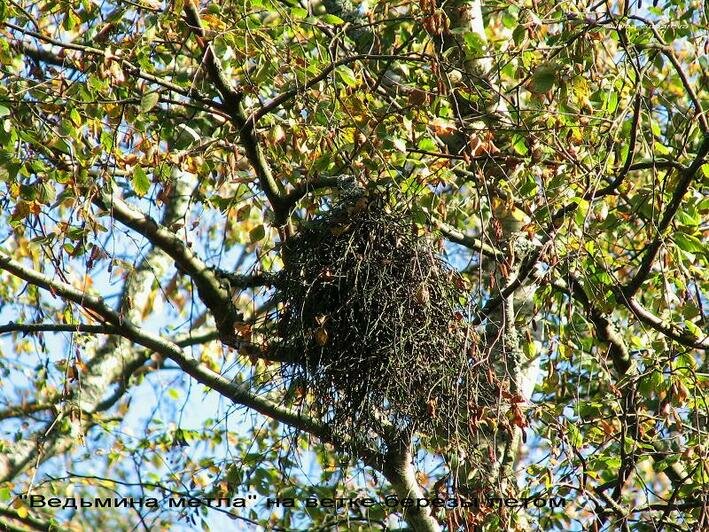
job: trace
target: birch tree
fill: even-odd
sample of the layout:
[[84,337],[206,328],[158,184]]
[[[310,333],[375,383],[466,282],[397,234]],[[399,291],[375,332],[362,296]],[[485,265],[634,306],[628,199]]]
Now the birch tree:
[[[10,530],[222,526],[225,519],[244,529],[571,530],[701,529],[707,525],[707,250],[709,169],[707,15],[698,1],[566,3],[540,1],[398,0],[91,1],[10,0],[0,5],[0,350],[0,523]],[[315,408],[312,391],[286,372],[295,355],[276,348],[279,324],[287,311],[279,297],[289,243],[343,205],[351,188],[405,205],[413,234],[432,243],[471,307],[462,319],[471,333],[470,362],[484,360],[504,406],[495,415],[471,405],[449,423],[476,436],[475,448],[458,446],[450,431],[402,430],[386,422],[364,434],[348,434]],[[155,497],[156,505],[106,503],[128,497],[135,501]],[[323,322],[313,341],[323,346],[330,340]],[[332,230],[333,241],[350,228],[342,221]],[[431,418],[445,406],[430,397]],[[432,297],[413,288],[414,300]]]

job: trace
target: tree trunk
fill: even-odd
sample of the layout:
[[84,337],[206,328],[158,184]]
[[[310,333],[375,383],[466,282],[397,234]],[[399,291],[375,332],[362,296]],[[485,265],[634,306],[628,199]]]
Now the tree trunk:
[[384,464],[383,473],[394,489],[399,500],[408,499],[414,499],[414,504],[404,510],[404,517],[409,525],[417,532],[437,532],[441,530],[439,523],[431,514],[431,507],[427,504],[423,508],[416,504],[419,499],[426,498],[416,479],[410,449],[388,453]]

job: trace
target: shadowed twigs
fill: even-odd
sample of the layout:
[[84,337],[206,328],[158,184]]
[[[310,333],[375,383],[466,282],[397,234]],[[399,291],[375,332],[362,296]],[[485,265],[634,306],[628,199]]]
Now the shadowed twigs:
[[300,354],[283,368],[289,380],[299,385],[315,412],[344,441],[378,446],[383,451],[409,440],[415,432],[443,435],[446,444],[467,447],[487,418],[497,417],[503,392],[469,322],[468,293],[462,278],[435,253],[431,240],[421,236],[403,207],[391,207],[381,197],[354,194],[331,210],[303,226],[299,233],[284,244],[283,255],[285,265],[279,292],[278,332],[283,350]]

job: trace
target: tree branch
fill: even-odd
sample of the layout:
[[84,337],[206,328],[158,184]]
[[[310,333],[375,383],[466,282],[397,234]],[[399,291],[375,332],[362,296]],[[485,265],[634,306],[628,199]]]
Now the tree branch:
[[372,50],[371,49],[375,43],[376,35],[369,26],[369,21],[366,17],[363,12],[359,10],[359,5],[353,4],[351,0],[322,0],[322,5],[326,8],[327,12],[340,18],[347,23],[345,31],[350,38],[355,44],[357,51],[361,53]]
[[[424,495],[416,479],[410,450],[398,450],[394,449],[386,455],[382,472],[395,490],[399,499],[425,499]],[[404,517],[409,525],[417,532],[436,532],[440,531],[440,525],[432,515],[429,506],[422,507],[417,504],[404,509]]]
[[14,45],[22,54],[35,60],[36,61],[45,63],[63,68],[70,68],[76,70],[80,70],[69,57],[61,57],[44,48],[36,47],[23,41],[16,41]]
[[656,39],[661,44],[657,45],[641,45],[641,47],[660,51],[672,64],[688,96],[695,108],[695,115],[701,130],[705,135],[709,134],[709,124],[704,110],[699,99],[682,67],[674,53],[673,49],[666,43],[653,23],[648,19],[635,15],[628,16],[628,18],[640,21],[648,26]]
[[31,284],[49,291],[54,295],[76,303],[84,308],[93,312],[97,318],[106,320],[109,324],[120,326],[122,320],[120,316],[105,305],[104,301],[99,297],[90,295],[62,282],[53,280],[47,276],[34,270],[25,267],[19,262],[4,254],[4,252],[0,252],[0,268],[26,281]]
[[339,177],[329,176],[313,179],[297,184],[293,190],[286,195],[283,201],[284,207],[290,211],[296,206],[297,202],[309,193],[319,189],[337,186],[340,182]]
[[518,270],[518,274],[511,278],[499,292],[484,305],[475,318],[471,321],[471,325],[479,325],[512,295],[520,288],[524,285],[525,281],[531,276],[538,261],[551,241],[551,237],[547,237],[542,245],[530,253],[523,261]]
[[693,180],[705,161],[705,157],[709,151],[709,132],[704,137],[701,145],[693,162],[685,171],[680,173],[680,177],[670,201],[665,210],[657,228],[657,235],[646,249],[640,265],[635,275],[622,290],[625,299],[631,299],[648,276],[664,238],[665,234]]
[[494,260],[504,260],[505,256],[503,252],[477,238],[466,235],[457,229],[441,221],[434,220],[434,224],[448,240],[480,253]]
[[616,190],[623,182],[630,170],[634,159],[638,133],[640,126],[641,108],[642,98],[638,92],[635,97],[632,122],[630,130],[630,137],[628,145],[628,152],[623,166],[614,180],[607,186],[591,194],[592,198],[600,197],[611,194],[615,194]]
[[670,326],[664,325],[660,319],[645,308],[633,297],[627,297],[621,292],[616,292],[616,298],[627,307],[638,320],[666,336],[687,347],[705,350],[709,350],[709,335],[705,335],[703,339],[698,339],[686,333],[674,329]]
[[[202,95],[192,88],[186,88],[146,72],[128,61],[117,56],[111,55],[109,51],[74,43],[64,42],[20,27],[4,20],[3,25],[44,42],[65,49],[75,50],[86,54],[98,56],[118,62],[125,71],[141,79],[154,83],[183,96],[195,99],[205,106],[221,112],[224,111],[223,107],[210,99]],[[17,38],[17,42],[19,46],[32,46]]]
[[222,98],[223,108],[228,114],[237,128],[247,158],[255,171],[261,187],[272,207],[276,216],[276,225],[285,225],[288,212],[283,206],[282,187],[274,178],[270,167],[259,144],[255,133],[253,121],[247,120],[243,106],[243,94],[234,88],[224,74],[221,65],[216,57],[212,46],[208,43],[197,8],[192,0],[186,0],[184,7],[187,24],[196,37],[203,50],[204,58],[209,76]]
[[[588,315],[590,320],[597,332],[599,339],[610,346],[609,354],[613,363],[614,368],[619,377],[625,377],[632,366],[632,359],[626,343],[609,320],[593,304],[590,300],[579,279],[569,271],[566,275],[569,281],[569,285],[554,282],[554,287],[564,292],[581,303]],[[674,486],[681,485],[686,479],[684,470],[681,464],[674,463],[664,470]],[[656,452],[652,454],[653,460],[656,462],[662,459],[661,450],[662,442],[654,441],[652,444]],[[602,489],[612,487],[615,483],[610,483]],[[633,414],[637,420],[637,410]]]
[[296,96],[305,92],[325,79],[339,66],[353,62],[365,57],[364,55],[356,55],[332,62],[318,74],[299,87],[285,92],[277,96],[267,103],[262,106],[251,114],[246,121],[253,126],[264,116],[275,110],[283,104]]
[[119,329],[110,325],[96,325],[80,323],[74,324],[29,323],[17,323],[9,322],[8,324],[0,326],[0,334],[15,333],[22,333],[23,335],[34,334],[40,332],[66,332],[90,334],[119,334]]
[[[28,515],[23,517],[16,511],[0,507],[0,515],[11,519],[31,528],[31,530],[35,530],[45,532],[53,531],[60,532],[66,529],[57,527],[48,523],[39,520]],[[0,526],[4,530],[23,530],[21,529],[13,528],[10,524],[3,520],[4,521],[0,521]]]
[[193,252],[186,246],[183,240],[148,216],[135,210],[118,197],[109,195],[105,193],[101,199],[94,199],[94,203],[112,214],[118,221],[142,235],[152,244],[164,252],[174,260],[179,270],[188,275],[194,281],[201,299],[213,315],[222,340],[226,344],[234,347],[238,347],[238,340],[235,335],[234,325],[239,319],[238,313],[231,300],[231,296],[214,271],[210,268]]
[[26,268],[9,257],[0,256],[0,267],[34,285],[50,291],[54,294],[75,302],[95,312],[108,322],[117,326],[121,331],[122,336],[140,345],[163,355],[177,363],[180,368],[198,381],[238,404],[251,408],[262,414],[331,442],[331,436],[328,430],[317,422],[298,413],[277,405],[268,400],[254,395],[244,387],[211,370],[196,360],[186,356],[177,344],[140,328],[131,322],[124,320],[119,314],[105,306],[99,298],[83,294],[65,283],[54,281],[40,273]]
[[[83,413],[92,414],[98,407],[111,406],[103,398],[111,384],[119,383],[119,388],[127,381],[133,368],[139,367],[150,357],[150,351],[136,351],[130,348],[130,342],[120,335],[108,336],[108,340],[94,350],[94,355],[87,359],[88,374],[82,377],[81,395],[77,396],[72,388],[70,395],[61,399],[66,402],[73,401]],[[170,266],[169,256],[154,246],[142,259],[124,282],[117,310],[119,316],[130,321],[139,321],[150,304],[149,296],[155,279],[160,280]],[[27,439],[17,443],[5,454],[0,456],[0,481],[10,479],[21,472],[29,463],[40,463],[57,453],[62,453],[72,448],[76,441],[72,436],[59,434],[54,419],[35,432],[37,440]],[[167,201],[163,216],[164,223],[171,224],[183,217],[189,205],[190,196],[188,190],[192,185],[184,176],[176,182]],[[57,402],[58,417],[63,415],[63,407]],[[121,327],[105,322],[103,327]],[[114,394],[114,400],[119,398]]]
[[289,100],[300,94],[305,92],[327,78],[337,67],[358,61],[393,61],[397,60],[413,62],[421,62],[430,61],[432,58],[422,55],[411,56],[399,55],[356,54],[332,62],[319,73],[304,84],[280,94],[258,109],[251,114],[245,122],[254,125],[264,116],[275,110]]
[[34,413],[43,412],[55,408],[55,405],[51,403],[40,403],[33,401],[20,406],[11,406],[0,410],[0,420],[2,420],[19,417],[26,417]]
[[592,303],[580,281],[577,276],[570,272],[565,275],[569,284],[568,294],[581,303],[585,310],[588,318],[594,327],[599,340],[605,343],[609,346],[609,355],[616,371],[621,376],[625,375],[631,367],[631,359],[629,351],[624,341],[608,318],[599,311]]

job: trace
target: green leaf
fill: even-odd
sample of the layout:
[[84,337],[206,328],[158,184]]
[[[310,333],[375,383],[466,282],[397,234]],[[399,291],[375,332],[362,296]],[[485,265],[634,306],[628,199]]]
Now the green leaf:
[[618,93],[615,91],[608,91],[607,95],[606,104],[606,109],[608,113],[613,113],[617,110],[618,106]]
[[418,149],[422,150],[427,151],[433,152],[437,150],[437,146],[434,140],[428,137],[423,137],[418,143]]
[[485,42],[479,34],[472,32],[465,32],[463,36],[469,55],[475,56],[479,56],[483,53],[485,46]]
[[657,472],[661,472],[665,470],[678,461],[679,461],[680,457],[679,455],[673,455],[661,460],[657,460],[654,464],[653,467]]
[[263,239],[264,239],[266,233],[264,225],[260,224],[252,229],[249,233],[251,243],[255,243]]
[[65,15],[63,22],[63,26],[67,31],[71,31],[80,21],[79,17],[72,11],[68,11]]
[[290,9],[291,16],[295,19],[304,19],[308,16],[308,12],[306,9],[299,7],[294,7]]
[[663,145],[662,143],[655,141],[653,144],[654,152],[658,155],[666,156],[671,154],[672,150],[669,148]]
[[518,20],[519,16],[517,13],[511,13],[509,9],[502,13],[502,22],[505,28],[510,29],[514,28]]
[[685,320],[684,323],[685,326],[692,336],[696,338],[702,338],[703,334],[702,329],[699,327],[694,323],[688,320]]
[[529,150],[526,144],[523,136],[519,134],[515,134],[512,138],[512,147],[518,154],[522,155],[526,155]]
[[658,137],[661,136],[661,129],[659,123],[655,120],[651,120],[651,130],[653,134],[654,135]]
[[75,133],[75,129],[71,121],[64,119],[65,120],[61,120],[59,127],[62,134],[66,136],[74,136]]
[[237,210],[236,217],[238,222],[242,222],[247,219],[249,218],[250,214],[251,207],[250,205],[246,205],[241,207]]
[[584,223],[590,205],[588,201],[581,197],[573,197],[570,201],[578,206],[575,213],[575,219],[576,223],[580,226]]
[[558,67],[553,63],[543,63],[537,67],[532,75],[528,85],[529,90],[534,93],[545,93],[552,89],[556,81]]
[[569,443],[575,448],[580,448],[583,442],[582,436],[578,428],[573,423],[568,423],[567,426],[568,431],[567,436],[568,434]]
[[638,392],[647,398],[653,398],[659,392],[663,390],[664,384],[664,379],[662,374],[658,371],[652,371],[650,374],[643,377],[638,385]]
[[4,105],[0,104],[0,118],[6,116],[7,116],[11,113],[10,112],[9,108]]
[[74,108],[72,108],[69,113],[69,117],[73,124],[77,127],[81,126],[82,121],[81,117],[78,111]]
[[351,87],[357,85],[357,79],[354,71],[350,68],[344,65],[343,65],[339,67],[338,66],[337,71],[338,77],[346,84]]
[[151,183],[142,167],[136,166],[133,171],[131,182],[131,186],[136,194],[141,197],[145,195],[148,191]]
[[344,20],[337,16],[332,14],[326,14],[320,17],[325,23],[336,25],[340,25],[344,23]]
[[101,146],[106,152],[110,152],[113,148],[113,138],[110,134],[105,131],[102,131],[100,137],[100,142]]
[[673,239],[679,248],[685,251],[692,253],[702,253],[706,251],[706,248],[699,239],[691,235],[683,233],[678,232],[673,235]]
[[697,362],[695,358],[689,353],[683,353],[676,358],[674,367],[679,369],[682,368],[688,369],[692,371],[696,370],[697,366]]
[[159,94],[154,92],[143,95],[141,99],[140,106],[140,110],[144,113],[149,111],[158,103],[159,99]]

